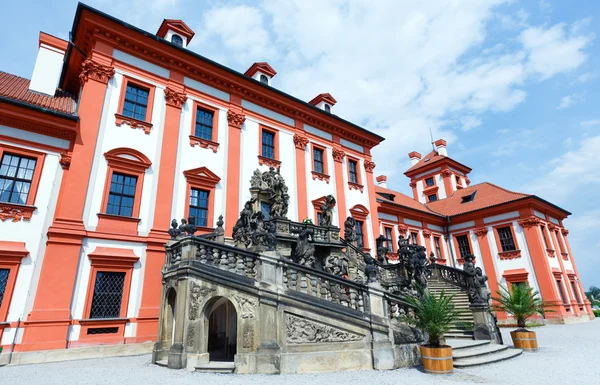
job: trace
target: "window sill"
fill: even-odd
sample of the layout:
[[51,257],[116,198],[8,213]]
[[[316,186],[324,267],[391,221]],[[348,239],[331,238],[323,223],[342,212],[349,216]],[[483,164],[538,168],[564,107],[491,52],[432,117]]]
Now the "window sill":
[[11,222],[18,222],[22,220],[29,221],[32,217],[33,212],[37,209],[35,206],[17,204],[4,202],[0,202],[0,220],[4,223],[7,219],[11,219]]
[[190,146],[194,147],[196,145],[202,148],[208,149],[212,149],[213,153],[217,153],[220,144],[216,142],[211,141],[192,135],[189,136],[190,142]]
[[258,156],[259,165],[264,165],[270,167],[279,168],[281,164],[281,161],[269,158],[259,155]]
[[82,319],[78,321],[80,324],[85,325],[120,325],[128,322],[131,320],[128,318],[96,318],[94,319]]
[[439,189],[440,188],[436,185],[432,185],[434,186],[431,186],[424,188],[423,193],[426,195],[430,195],[437,192]]
[[10,322],[0,322],[0,330],[2,330],[6,328],[10,327]]
[[138,225],[141,220],[140,218],[122,216],[103,213],[98,213],[97,215],[99,219],[96,231],[100,232],[121,234],[126,235],[137,235],[137,229]]
[[569,257],[568,259],[568,253],[564,252],[561,252],[561,255],[563,260],[568,261]]
[[324,182],[329,183],[330,179],[330,176],[326,174],[320,173],[315,171],[311,171],[312,175],[312,179],[315,180],[317,179],[321,181],[326,181]]
[[499,252],[498,255],[501,260],[509,260],[516,259],[521,257],[521,251],[519,250],[513,250],[515,251]]
[[351,182],[348,182],[349,191],[350,190],[359,190],[362,194],[363,192],[364,186],[360,184]]
[[133,129],[141,128],[146,134],[150,134],[151,129],[154,125],[152,123],[125,116],[117,113],[115,116],[116,120],[115,124],[120,127],[121,125],[126,124],[128,125]]
[[546,248],[546,249],[548,256],[548,257],[553,258],[557,255],[555,255],[555,250],[548,248]]

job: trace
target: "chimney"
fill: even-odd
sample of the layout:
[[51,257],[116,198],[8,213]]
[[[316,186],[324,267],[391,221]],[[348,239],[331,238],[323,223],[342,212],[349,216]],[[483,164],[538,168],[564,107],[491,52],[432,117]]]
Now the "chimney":
[[413,166],[417,164],[422,157],[423,156],[419,153],[415,151],[412,152],[408,154],[408,155],[411,161],[411,166]]
[[383,175],[381,175],[376,177],[376,182],[377,180],[378,186],[379,186],[383,188],[387,188],[387,176]]
[[445,140],[441,139],[440,139],[436,141],[435,140],[434,144],[436,148],[437,152],[440,156],[448,156],[446,145],[447,144]]
[[270,66],[267,62],[256,62],[243,74],[254,79],[270,86],[272,85],[272,79],[277,73],[274,68]]
[[29,87],[29,90],[49,95],[54,96],[59,82],[62,70],[65,53],[68,45],[68,42],[40,31],[39,40],[39,45],[38,54],[36,60]]

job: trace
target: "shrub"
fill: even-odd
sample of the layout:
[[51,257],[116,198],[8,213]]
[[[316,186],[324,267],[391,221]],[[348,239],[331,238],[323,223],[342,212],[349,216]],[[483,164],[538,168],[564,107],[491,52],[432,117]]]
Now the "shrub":
[[595,316],[596,317],[600,317],[600,309],[594,309],[593,312]]
[[512,292],[503,286],[497,293],[499,297],[492,298],[498,303],[493,306],[496,311],[503,311],[513,316],[517,322],[518,328],[525,329],[527,319],[536,314],[543,316],[550,310],[547,309],[548,305],[543,302],[539,297],[537,291],[534,292],[532,288],[526,285],[512,285]]
[[455,295],[447,296],[443,290],[438,297],[427,291],[422,291],[422,298],[417,298],[407,297],[406,299],[414,308],[414,314],[404,317],[405,322],[415,326],[425,332],[429,335],[429,345],[435,347],[440,347],[443,335],[451,329],[458,317],[458,313],[452,301]]

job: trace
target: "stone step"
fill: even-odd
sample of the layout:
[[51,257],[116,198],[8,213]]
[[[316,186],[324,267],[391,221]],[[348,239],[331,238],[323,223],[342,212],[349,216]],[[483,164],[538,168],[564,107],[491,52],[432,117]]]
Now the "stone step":
[[206,364],[201,364],[195,367],[195,371],[205,373],[233,373],[235,369],[235,365],[234,362],[226,362],[212,361]]
[[447,338],[452,339],[465,339],[472,340],[473,338],[473,334],[466,334],[462,332],[458,333],[446,333],[443,335]]
[[458,339],[454,339],[446,338],[446,344],[452,347],[453,351],[458,350],[472,348],[491,344],[489,340],[472,340]]
[[488,344],[486,345],[472,347],[455,351],[453,351],[453,357],[455,360],[469,358],[479,356],[483,356],[496,353],[501,352],[508,349],[508,346],[504,345],[496,344]]
[[445,334],[466,334],[473,335],[473,331],[472,330],[468,330],[456,328],[452,328]]
[[513,358],[522,354],[522,350],[518,349],[510,348],[506,349],[498,352],[465,358],[455,359],[454,362],[454,367],[459,368],[463,368],[476,366],[498,362]]

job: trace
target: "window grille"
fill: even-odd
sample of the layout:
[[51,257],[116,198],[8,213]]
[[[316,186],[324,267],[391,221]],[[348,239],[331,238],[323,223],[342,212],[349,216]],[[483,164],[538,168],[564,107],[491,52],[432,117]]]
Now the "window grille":
[[321,149],[315,148],[313,149],[314,167],[314,171],[319,173],[324,174],[324,159],[323,161],[324,155],[324,151]]
[[3,299],[5,292],[9,276],[10,270],[8,269],[0,269],[0,306],[2,305]]
[[129,117],[140,120],[146,120],[146,113],[148,105],[149,89],[142,87],[130,83],[127,84],[125,97],[122,114]]
[[428,198],[429,202],[434,202],[438,200],[436,194],[431,194],[433,195],[429,195]]
[[7,153],[4,153],[0,165],[0,202],[4,202],[22,204],[26,205],[36,165],[36,160]]
[[125,276],[125,272],[99,272],[96,273],[96,278],[90,313],[90,319],[120,318]]
[[363,226],[363,222],[361,221],[355,221],[356,242],[356,246],[360,248],[364,248],[364,243]]
[[275,134],[271,132],[263,130],[262,135],[262,156],[271,159],[275,159]]
[[212,140],[213,120],[214,116],[213,112],[201,108],[197,108],[196,112],[195,131],[194,135],[199,138],[210,141]]
[[434,186],[434,178],[432,177],[428,177],[430,178],[427,178],[425,182],[426,182],[426,186],[429,187]]
[[349,170],[349,178],[351,183],[359,184],[358,183],[357,164],[357,162],[352,160],[349,160],[348,164]]
[[466,255],[471,254],[470,243],[469,245],[468,236],[466,235],[456,236],[456,238],[459,250],[460,256],[463,260],[466,256]]
[[391,253],[393,250],[393,242],[392,229],[387,227],[383,229],[385,230],[386,245],[386,247]]
[[505,227],[501,228],[498,228],[497,231],[501,245],[502,251],[506,252],[508,251],[512,251],[516,250],[516,248],[513,237],[510,227]]
[[190,192],[189,217],[195,219],[195,224],[198,226],[207,227],[208,207],[208,200],[209,192],[204,190],[196,189],[192,188]]
[[411,232],[410,234],[411,238],[411,242],[413,245],[417,245],[418,243],[418,234],[415,232]]
[[118,333],[119,328],[117,327],[108,327],[106,328],[91,328],[87,329],[87,335],[110,334],[113,334]]
[[112,175],[110,188],[106,213],[114,215],[126,216],[131,217],[133,214],[133,210],[135,195],[137,181],[137,177],[117,173],[113,173]]
[[322,222],[322,212],[317,212],[317,225],[319,225],[320,226]]

